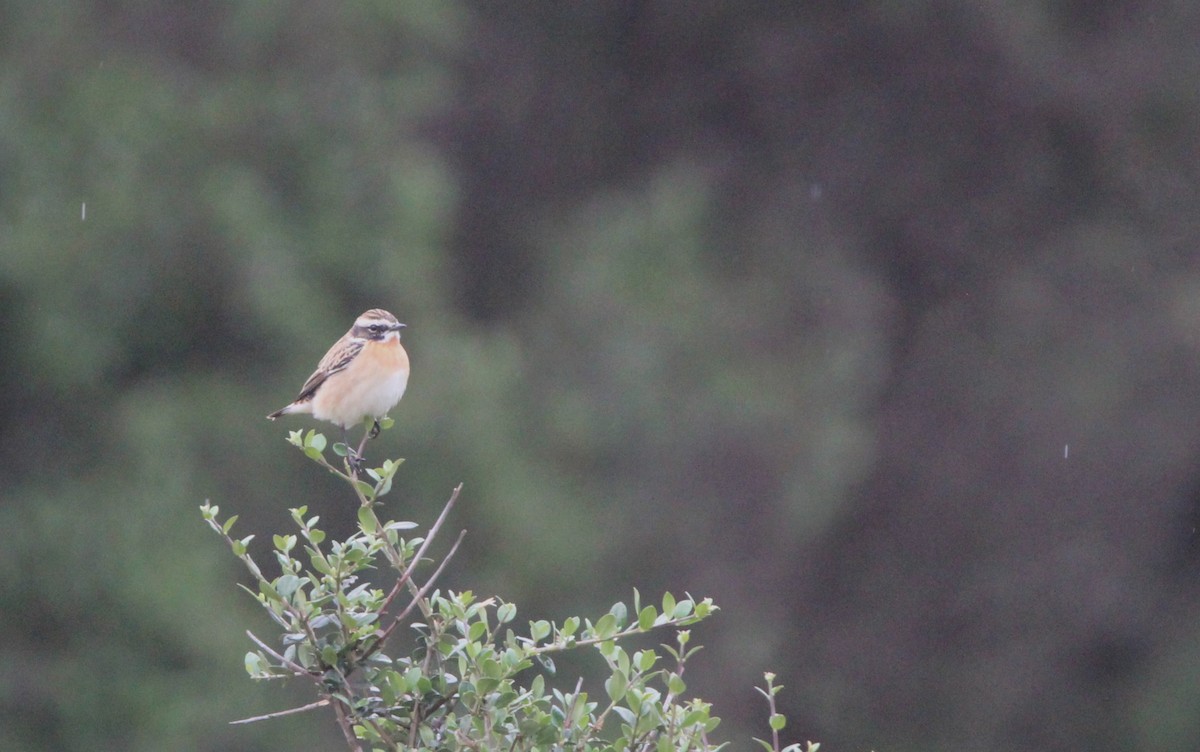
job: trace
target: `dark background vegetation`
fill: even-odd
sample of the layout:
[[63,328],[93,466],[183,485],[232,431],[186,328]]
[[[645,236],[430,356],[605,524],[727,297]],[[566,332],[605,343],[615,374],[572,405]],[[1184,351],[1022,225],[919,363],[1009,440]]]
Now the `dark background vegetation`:
[[209,498],[262,542],[289,526],[286,508],[306,503],[338,535],[354,524],[349,499],[282,440],[306,418],[267,423],[361,310],[381,305],[405,320],[414,368],[409,391],[373,455],[407,457],[388,513],[428,523],[456,482],[467,486],[454,523],[471,531],[444,584],[516,600],[525,619],[600,614],[635,587],[713,596],[725,611],[695,630],[704,650],[687,675],[692,690],[714,701],[736,750],[766,732],[764,704],[751,688],[766,669],[780,673],[791,739],[820,739],[830,751],[1200,749],[1200,294],[1198,165],[1200,5],[1170,2],[355,2],[10,2],[0,3],[0,748],[8,750],[256,750],[337,748],[332,719],[320,713],[241,728],[225,722],[311,699],[244,676],[245,628],[271,630],[235,583],[242,574],[197,513]]

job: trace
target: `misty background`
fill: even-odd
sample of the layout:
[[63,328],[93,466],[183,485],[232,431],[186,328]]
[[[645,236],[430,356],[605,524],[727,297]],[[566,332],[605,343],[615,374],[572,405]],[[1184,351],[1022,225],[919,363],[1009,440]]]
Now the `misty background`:
[[614,601],[671,592],[713,597],[723,611],[694,629],[688,690],[712,701],[734,750],[767,733],[765,702],[752,690],[765,670],[779,674],[788,741],[815,739],[831,752],[1200,749],[1200,192],[1200,6],[1163,0],[1084,2],[438,2],[6,2],[0,2],[0,742],[4,750],[261,750],[339,748],[334,721],[322,712],[240,727],[226,722],[310,702],[306,687],[251,683],[242,667],[247,628],[270,636],[270,622],[235,584],[247,578],[197,510],[208,498],[268,555],[270,535],[291,528],[287,507],[307,505],[336,536],[354,529],[352,499],[283,440],[288,430],[318,426],[302,416],[269,423],[262,416],[290,401],[326,349],[365,308],[385,307],[403,321],[413,368],[408,392],[368,456],[407,458],[383,514],[429,525],[456,483],[466,486],[448,529],[470,531],[442,586],[516,601],[519,621],[602,615]]

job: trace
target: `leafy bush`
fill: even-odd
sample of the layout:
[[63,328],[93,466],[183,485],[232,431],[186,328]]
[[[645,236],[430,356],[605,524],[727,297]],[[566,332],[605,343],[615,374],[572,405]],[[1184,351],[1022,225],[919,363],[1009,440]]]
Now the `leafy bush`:
[[[720,721],[703,699],[686,697],[685,667],[696,651],[687,628],[717,611],[711,599],[677,598],[666,592],[655,604],[644,604],[634,589],[631,609],[619,602],[596,620],[569,617],[560,623],[529,620],[525,634],[516,633],[517,605],[492,597],[480,599],[471,592],[433,588],[463,538],[462,532],[421,582],[417,571],[433,564],[428,552],[458,499],[462,486],[456,488],[425,536],[415,534],[417,523],[379,519],[380,499],[389,492],[401,461],[386,460],[380,467],[360,470],[341,443],[331,448],[342,460],[340,469],[325,458],[326,437],[311,430],[290,432],[289,441],[315,462],[347,483],[358,500],[358,531],[343,541],[330,540],[304,506],[290,510],[298,532],[273,536],[273,554],[281,573],[269,578],[248,550],[254,535],[231,537],[237,515],[220,521],[218,507],[205,503],[202,516],[250,571],[258,590],[248,589],[283,632],[275,647],[248,631],[257,649],[246,654],[245,667],[252,678],[266,680],[299,678],[311,682],[319,699],[308,705],[234,723],[255,722],[330,706],[350,748],[448,750],[715,750],[725,747],[710,738]],[[568,689],[553,687],[556,654],[584,647],[595,648],[606,668],[602,697],[584,692],[582,676]],[[778,733],[786,719],[776,712],[774,676],[767,673],[764,694],[769,703],[772,741],[757,741],[770,752],[797,752],[799,743],[780,751]],[[623,648],[628,638],[658,629],[675,629],[673,641],[657,650]],[[390,588],[377,587],[366,575],[373,570],[389,570]],[[397,631],[403,624],[415,642],[401,643]]]

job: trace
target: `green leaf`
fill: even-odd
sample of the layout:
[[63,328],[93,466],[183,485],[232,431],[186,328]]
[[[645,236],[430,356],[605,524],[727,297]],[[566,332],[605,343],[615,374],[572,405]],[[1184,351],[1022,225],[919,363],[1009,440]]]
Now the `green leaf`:
[[651,629],[657,616],[657,613],[653,605],[648,605],[639,613],[638,620],[638,627],[644,631]]
[[259,589],[268,599],[276,601],[281,601],[282,599],[280,595],[270,583],[264,580],[259,580]]
[[325,559],[319,553],[309,549],[311,563],[313,568],[322,574],[332,577],[335,573]]
[[278,578],[275,583],[275,589],[279,596],[289,600],[299,587],[305,580],[295,575],[287,574]]
[[231,544],[232,552],[239,557],[246,555],[246,546],[242,541],[234,540]]
[[498,622],[503,624],[511,621],[515,618],[516,612],[516,606],[511,603],[502,603],[497,609],[496,613]]
[[688,685],[684,684],[683,677],[673,672],[667,675],[667,690],[671,692],[674,696],[678,697],[688,690]]
[[702,724],[708,719],[708,711],[702,708],[692,710],[686,714],[680,725],[685,729],[696,724]]
[[337,456],[342,457],[346,457],[348,454],[348,450],[347,445],[341,442],[337,442],[332,445],[332,450]]
[[244,662],[245,668],[248,674],[253,677],[258,677],[263,675],[268,672],[269,665],[262,654],[255,652],[249,652],[245,655]]
[[331,645],[326,645],[320,650],[321,659],[326,666],[331,667],[336,666],[338,662],[338,654],[336,649]]
[[615,618],[617,628],[620,629],[627,623],[628,613],[627,608],[623,602],[616,602],[611,608],[609,613]]
[[630,709],[622,706],[614,706],[612,709],[615,714],[628,726],[630,731],[632,731],[632,727],[637,719],[637,715]]
[[476,621],[470,625],[467,636],[470,641],[479,641],[487,632],[487,624],[481,621]]
[[500,680],[492,677],[481,677],[475,682],[476,689],[480,695],[486,695],[496,690],[500,684]]
[[232,515],[222,526],[222,531],[224,534],[228,534],[230,530],[238,519],[238,515]]
[[769,725],[773,731],[781,731],[786,725],[786,718],[783,714],[775,713],[769,717]]
[[417,688],[424,677],[420,668],[421,667],[414,666],[405,671],[403,675],[406,684],[413,689]]
[[624,698],[628,684],[628,678],[622,671],[615,671],[605,682],[605,689],[610,699],[614,702],[619,702]]
[[382,430],[387,430],[391,429],[394,425],[395,421],[389,417],[385,416],[378,421]]
[[579,617],[573,616],[565,619],[559,631],[563,635],[568,637],[573,635],[577,632],[580,625],[580,621]]
[[318,460],[323,457],[322,452],[314,447],[305,447],[304,450],[305,455],[311,459]]
[[616,641],[610,639],[601,641],[595,645],[596,650],[608,661],[616,661],[623,652],[621,648],[617,645]]
[[417,523],[409,521],[394,521],[386,524],[385,529],[388,530],[405,530],[417,528]]
[[323,452],[326,447],[327,443],[326,437],[322,434],[318,433],[314,435],[310,432],[310,438],[307,442],[308,446],[317,450],[318,453]]
[[374,499],[388,494],[392,488],[393,480],[392,476],[388,473],[380,483],[378,483],[374,490]]
[[362,530],[369,535],[375,533],[376,529],[376,518],[372,509],[366,505],[360,505],[358,512],[358,517]]
[[494,679],[499,679],[504,677],[504,667],[500,666],[500,662],[490,656],[483,656],[479,663],[479,667],[487,678]]
[[615,654],[618,670],[628,674],[630,667],[630,659],[628,654],[624,649],[617,647],[615,651]]
[[549,622],[544,620],[535,621],[530,623],[530,637],[535,642],[540,642],[550,634],[551,626]]
[[680,676],[676,673],[671,672],[669,675],[667,685],[669,691],[678,697],[682,695],[686,690],[686,685]]
[[662,599],[662,612],[665,614],[672,614],[675,608],[676,602],[670,592],[664,592]]
[[615,616],[610,612],[599,619],[592,630],[595,636],[604,639],[611,637],[617,632],[617,621]]

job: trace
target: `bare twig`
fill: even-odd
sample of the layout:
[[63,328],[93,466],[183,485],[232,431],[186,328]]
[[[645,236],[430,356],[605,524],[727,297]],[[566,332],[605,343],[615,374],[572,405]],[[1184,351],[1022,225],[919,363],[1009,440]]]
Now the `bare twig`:
[[230,725],[245,724],[302,713],[310,711],[330,704],[330,700],[327,698],[303,706],[258,716],[232,721],[231,720]]
[[583,679],[581,675],[577,681],[570,705],[565,710],[565,715],[563,728],[564,732],[568,731],[571,727],[571,720],[575,706],[578,701]]
[[276,651],[271,648],[251,632],[248,629],[246,633],[252,641],[273,658],[280,662],[280,664],[289,668],[296,674],[302,676],[308,676],[316,681],[320,681],[313,672],[289,660]]
[[354,752],[362,752],[362,748],[353,730],[353,723],[348,713],[348,710],[344,703],[340,702],[332,702],[339,725],[350,748]]
[[439,577],[450,560],[454,556],[467,532],[464,528],[460,533],[438,567],[430,576],[424,585],[414,593],[413,601],[395,618],[394,623],[402,621],[427,594]]
[[437,579],[450,559],[454,556],[467,531],[463,529],[439,566],[422,587],[413,594],[413,599],[407,607],[401,611],[379,635],[376,641],[363,653],[363,661],[379,650],[397,626],[402,623],[417,605],[423,603],[423,599]]
[[422,544],[409,564],[380,607],[380,612],[386,611],[403,586],[409,582],[413,573],[441,528],[458,498],[462,488],[461,482],[453,491],[438,518],[430,528]]
[[418,733],[421,721],[423,720],[421,711],[420,698],[414,695],[409,728],[408,743],[408,748],[415,748]]

